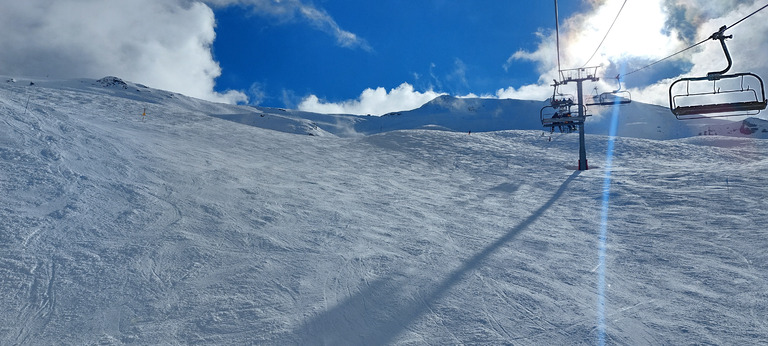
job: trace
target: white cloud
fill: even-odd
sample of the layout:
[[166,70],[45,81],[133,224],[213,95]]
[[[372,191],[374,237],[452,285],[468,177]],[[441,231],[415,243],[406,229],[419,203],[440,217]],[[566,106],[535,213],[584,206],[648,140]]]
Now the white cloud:
[[550,85],[532,84],[530,85],[525,85],[518,88],[510,87],[504,89],[500,89],[496,92],[496,96],[501,99],[510,99],[533,100],[544,100],[551,97],[553,89]]
[[345,101],[336,103],[330,102],[324,102],[314,95],[310,95],[302,100],[298,107],[300,110],[319,113],[334,114],[382,115],[391,112],[409,110],[417,108],[437,97],[444,94],[432,91],[420,92],[414,90],[413,86],[407,83],[404,83],[396,88],[392,89],[388,92],[384,88],[380,87],[375,89],[368,88],[362,92],[358,99]]
[[332,36],[336,39],[338,45],[349,48],[359,48],[368,51],[372,51],[372,49],[365,39],[359,37],[353,33],[342,29],[338,24],[325,10],[299,0],[201,0],[211,5],[223,7],[237,5],[249,8],[256,15],[268,16],[283,22],[298,21],[304,21],[318,30],[322,31]]
[[[538,70],[542,75],[550,73],[552,76],[557,76],[557,73],[552,74],[550,71],[556,70],[558,62],[556,51],[557,47],[556,42],[555,32],[545,32],[540,30],[534,34],[539,41],[539,43],[536,50],[531,52],[523,50],[519,50],[509,57],[503,66],[504,70],[508,72],[510,68],[514,67],[514,63],[518,60],[532,61],[538,63]],[[549,78],[542,77],[538,80],[541,82],[545,81]]]
[[[592,66],[603,64],[607,65],[618,60],[630,58],[637,59],[659,59],[682,47],[685,43],[678,39],[678,30],[664,30],[667,20],[667,16],[664,6],[664,0],[647,0],[643,1],[627,1],[622,10],[623,1],[604,1],[590,12],[569,18],[566,22],[566,35],[560,39],[565,48],[565,62],[568,67],[580,67],[586,65]],[[611,25],[618,14],[620,14],[612,28]],[[595,57],[590,61],[590,56],[596,52]],[[598,46],[603,39],[605,40],[598,50]],[[606,35],[610,27],[610,34]]]
[[[633,60],[647,61],[661,58],[682,46],[682,42],[677,39],[677,30],[664,30],[666,18],[662,0],[650,0],[648,1],[628,1],[607,38],[605,35],[622,5],[623,1],[592,1],[593,8],[588,12],[576,14],[568,18],[561,18],[560,35],[560,68],[565,69],[579,68],[585,66],[603,66],[597,74],[605,73],[606,68],[617,65],[620,61]],[[557,39],[555,30],[541,30],[535,34],[540,41],[535,51],[520,50],[511,55],[502,67],[507,70],[513,67],[515,62],[520,60],[535,62],[541,76],[537,84],[501,90],[496,94],[506,97],[524,97],[541,96],[547,88],[551,97],[553,79],[561,79],[558,70]],[[609,86],[613,81],[606,81],[598,87],[614,90],[616,86]],[[604,43],[597,49],[604,37]],[[567,85],[562,89],[570,89]]]
[[459,58],[454,58],[454,70],[446,77],[450,80],[453,81],[462,87],[468,88],[469,86],[467,76],[467,67],[465,63]]
[[264,101],[267,97],[266,91],[265,93],[263,83],[255,82],[251,84],[251,85],[248,91],[248,95],[250,100],[250,105],[258,105]]
[[212,59],[210,48],[215,36],[213,11],[203,3],[178,0],[142,0],[120,1],[84,0],[74,1],[42,0],[5,1],[0,16],[0,72],[13,75],[46,76],[53,78],[101,77],[113,75],[156,88],[171,90],[195,97],[222,102],[243,102],[248,100],[243,92],[229,91],[223,94],[214,91],[215,79],[222,73],[218,63]]

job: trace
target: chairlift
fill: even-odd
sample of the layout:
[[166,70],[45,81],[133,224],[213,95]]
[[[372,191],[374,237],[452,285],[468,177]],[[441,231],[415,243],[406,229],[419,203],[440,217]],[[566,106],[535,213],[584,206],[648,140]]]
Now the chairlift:
[[549,101],[553,108],[557,108],[566,106],[569,107],[575,104],[575,97],[571,94],[564,94],[558,91],[558,87],[563,83],[560,83],[556,80],[552,80],[554,81],[553,88],[554,86],[553,94]]
[[554,128],[558,128],[561,132],[572,132],[576,126],[571,115],[571,107],[575,104],[573,95],[558,93],[558,86],[561,85],[556,79],[553,85],[554,88],[552,97],[548,100],[550,104],[544,107],[540,111],[540,119],[544,127],[550,128],[550,132],[554,132]]
[[554,128],[558,128],[561,133],[570,133],[577,130],[577,125],[583,124],[586,116],[582,117],[573,114],[571,108],[574,106],[583,107],[585,115],[587,108],[574,102],[575,97],[573,95],[560,93],[558,91],[558,86],[563,84],[555,80],[553,86],[553,96],[549,99],[550,105],[543,107],[540,111],[540,119],[543,126],[550,129],[550,132],[554,132]]
[[610,106],[627,104],[631,103],[631,93],[626,90],[622,90],[620,75],[617,75],[615,79],[617,80],[618,85],[618,89],[608,92],[604,92],[597,95],[597,90],[595,87],[595,95],[593,95],[593,99],[594,103],[588,104],[589,105]]
[[670,84],[669,95],[670,109],[677,119],[683,120],[748,115],[754,115],[765,109],[768,104],[766,100],[763,80],[757,75],[749,72],[745,73],[725,74],[732,66],[732,60],[724,40],[732,37],[732,35],[723,35],[728,26],[722,26],[720,30],[712,35],[711,39],[720,40],[728,65],[723,71],[710,72],[704,77],[689,77],[680,79]]
[[544,106],[540,112],[540,117],[543,127],[550,129],[550,132],[554,132],[556,127],[562,133],[570,133],[577,130],[577,126],[583,124],[585,117],[573,116],[569,108],[562,108],[550,106]]

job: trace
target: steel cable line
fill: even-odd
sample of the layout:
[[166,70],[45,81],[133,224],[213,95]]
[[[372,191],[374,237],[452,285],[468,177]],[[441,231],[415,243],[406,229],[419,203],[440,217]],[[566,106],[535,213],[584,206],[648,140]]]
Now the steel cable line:
[[750,14],[731,25],[726,28],[726,30],[731,28],[735,26],[753,15],[768,7],[768,4],[767,4],[762,7],[758,9]]
[[623,77],[627,76],[640,71],[648,68],[664,61],[682,53],[694,48],[710,40],[709,36],[708,38],[705,39],[680,51],[658,60],[654,62],[643,67],[642,67],[620,76]]
[[[648,68],[682,53],[694,48],[714,38],[717,32],[709,37],[682,50],[642,67],[625,74],[618,76],[624,77]],[[768,7],[768,3],[760,8],[731,25],[726,27],[719,32],[723,33],[727,30],[739,24],[750,17]]]
[[558,73],[562,72],[560,60],[560,54],[559,33],[559,19],[558,8],[558,4],[557,0],[554,1],[555,6],[556,32],[557,56],[558,66]]
[[599,50],[609,34],[619,17],[628,0],[625,0],[618,12],[616,16],[606,33],[602,40],[596,49],[592,54],[590,57],[582,67],[582,68],[586,67],[589,63],[594,57]]

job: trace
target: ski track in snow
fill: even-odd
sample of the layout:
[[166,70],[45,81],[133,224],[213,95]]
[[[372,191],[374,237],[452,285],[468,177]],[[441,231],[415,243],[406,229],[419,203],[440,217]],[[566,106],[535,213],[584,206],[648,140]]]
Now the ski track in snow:
[[[597,340],[597,262],[607,136],[589,135],[587,141],[591,171],[573,172],[578,153],[577,135],[541,136],[541,131],[451,132],[416,129],[359,135],[363,118],[323,117],[210,103],[130,84],[127,89],[82,80],[3,83],[0,87],[0,192],[0,344],[397,344],[594,344]],[[747,138],[697,137],[661,140],[617,137],[614,150],[605,269],[606,341],[612,344],[758,344],[768,339],[767,181],[768,141]]]

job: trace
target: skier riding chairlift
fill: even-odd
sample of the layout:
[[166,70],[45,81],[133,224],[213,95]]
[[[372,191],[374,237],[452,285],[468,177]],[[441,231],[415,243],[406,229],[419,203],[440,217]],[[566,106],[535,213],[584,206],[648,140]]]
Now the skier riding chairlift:
[[[572,132],[576,130],[576,126],[570,121],[564,121],[559,123],[560,124],[558,127],[561,133],[565,132],[567,130],[568,132]],[[553,119],[562,118],[568,118],[572,117],[570,110],[569,112],[565,113],[562,114],[558,112],[553,115],[552,117]],[[554,132],[554,126],[552,126],[551,131],[551,133]]]

